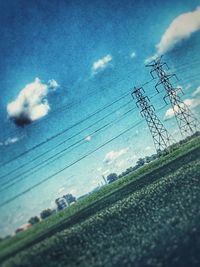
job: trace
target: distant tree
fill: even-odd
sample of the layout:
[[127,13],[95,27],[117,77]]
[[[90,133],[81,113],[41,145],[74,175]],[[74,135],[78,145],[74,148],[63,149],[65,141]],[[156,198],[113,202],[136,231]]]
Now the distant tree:
[[115,181],[115,179],[116,181],[118,177],[116,173],[112,173],[108,175],[106,179],[107,179],[108,183],[111,183]]
[[145,162],[148,163],[151,161],[151,157],[150,156],[146,156],[145,158]]
[[71,194],[67,194],[63,196],[64,199],[65,197],[65,199],[68,204],[69,205],[74,202],[76,202],[76,197]]
[[164,156],[170,153],[169,152],[167,149],[164,149],[161,154],[163,155],[161,156]]
[[55,201],[55,202],[57,206],[57,210],[59,211],[65,209],[67,206],[68,205],[65,199],[64,198],[64,197],[60,198],[57,198]]
[[139,167],[144,165],[145,163],[145,159],[141,158],[140,157],[136,163],[138,166]]
[[154,160],[158,158],[158,155],[156,154],[154,154],[150,156],[152,161],[153,160]]
[[52,214],[52,210],[50,209],[46,209],[44,210],[40,213],[41,220],[42,219],[44,219],[48,217]]
[[32,225],[33,225],[39,222],[40,220],[38,216],[33,216],[35,217],[31,217],[28,222],[29,223]]

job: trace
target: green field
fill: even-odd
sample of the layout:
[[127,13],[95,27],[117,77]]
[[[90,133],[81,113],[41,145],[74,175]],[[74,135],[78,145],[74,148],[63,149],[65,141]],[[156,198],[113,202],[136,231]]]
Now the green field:
[[154,161],[127,176],[120,179],[67,209],[41,222],[31,229],[1,243],[0,248],[0,258],[3,266],[32,266],[36,267],[41,266],[188,266],[200,266],[200,240],[199,236],[200,232],[200,182],[200,138],[196,137],[169,154]]

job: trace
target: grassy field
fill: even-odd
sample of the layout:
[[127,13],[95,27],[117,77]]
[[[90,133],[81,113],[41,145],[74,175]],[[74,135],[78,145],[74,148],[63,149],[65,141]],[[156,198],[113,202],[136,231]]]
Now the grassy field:
[[[0,259],[5,260],[3,266],[97,266],[133,266],[143,266],[142,261],[148,262],[147,266],[161,266],[159,259],[163,258],[163,262],[170,262],[173,266],[172,257],[183,246],[183,251],[190,243],[196,236],[196,230],[199,234],[198,223],[199,217],[200,191],[199,181],[200,173],[199,163],[200,149],[200,137],[190,141],[172,153],[153,162],[125,177],[106,187],[67,209],[63,212],[59,213],[40,223],[31,229],[1,243],[0,248]],[[180,245],[184,233],[187,242]],[[166,248],[174,248],[170,250],[166,254]],[[179,265],[182,266],[192,266],[190,261],[190,265]],[[191,232],[187,236],[187,231],[195,231]],[[169,231],[173,233],[170,238]]]

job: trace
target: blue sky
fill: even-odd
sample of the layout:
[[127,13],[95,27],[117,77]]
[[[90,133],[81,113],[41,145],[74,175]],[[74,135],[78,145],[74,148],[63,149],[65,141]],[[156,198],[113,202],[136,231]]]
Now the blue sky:
[[[199,68],[200,59],[199,46],[200,40],[199,1],[127,1],[45,1],[8,1],[0,3],[1,42],[0,47],[0,86],[1,90],[0,107],[1,132],[0,137],[0,148],[1,176],[7,175],[0,180],[0,190],[5,182],[9,185],[17,175],[24,180],[1,192],[1,203],[24,191],[104,143],[142,119],[136,108],[124,117],[124,113],[135,106],[129,95],[113,105],[54,139],[8,164],[2,164],[62,131],[106,105],[114,101],[137,85],[150,80],[149,68],[145,68],[145,61],[153,56],[162,54],[172,70],[176,72],[180,80],[173,83],[182,87],[185,93],[183,98],[198,118],[200,109]],[[80,196],[98,185],[102,180],[102,174],[106,175],[113,171],[119,173],[135,163],[139,157],[155,153],[154,145],[144,120],[140,125],[120,137],[56,176],[8,204],[0,208],[0,237],[13,232],[15,228],[24,223],[33,215],[38,215],[42,209],[54,206],[54,200],[65,193],[72,193],[76,196]],[[86,138],[80,146],[66,151],[61,158],[25,178],[22,173],[77,141]],[[179,139],[180,137],[175,120],[168,107],[158,112],[159,118],[164,122],[167,129]],[[15,124],[23,107],[26,111],[24,116],[30,121],[22,127]],[[6,174],[48,150],[50,150],[46,155],[11,174]],[[162,99],[164,93],[161,89],[161,93],[151,100],[157,109],[164,105]],[[154,81],[143,88],[148,96],[155,95]],[[91,133],[109,122],[119,119],[123,116],[118,122],[91,136]],[[127,103],[128,104],[108,117],[96,124],[94,122]],[[82,133],[54,149],[57,144],[81,131]],[[83,131],[89,124],[94,124],[90,129]],[[66,107],[62,112],[58,110]]]

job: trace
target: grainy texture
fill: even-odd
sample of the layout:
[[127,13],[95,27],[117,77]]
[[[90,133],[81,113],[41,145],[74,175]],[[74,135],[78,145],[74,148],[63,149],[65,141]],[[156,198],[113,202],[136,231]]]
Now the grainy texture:
[[130,174],[121,178],[89,196],[63,211],[53,215],[35,225],[30,229],[20,233],[11,238],[0,243],[0,262],[1,262],[34,245],[52,236],[62,230],[67,229],[76,224],[80,223],[96,213],[128,195],[157,180],[164,176],[172,173],[183,165],[196,159],[200,158],[200,137],[194,137],[187,140],[186,144],[178,145],[176,144],[174,148],[177,148],[173,152],[150,163],[142,167]]
[[91,266],[174,266],[200,266],[200,255],[199,251],[200,243],[200,226],[199,222],[200,216],[200,162],[197,160],[184,165],[171,174],[144,186],[131,194],[127,195],[84,221],[66,230],[64,230],[28,249],[19,253],[14,257],[3,263],[2,267],[60,266],[82,266],[86,267]]

